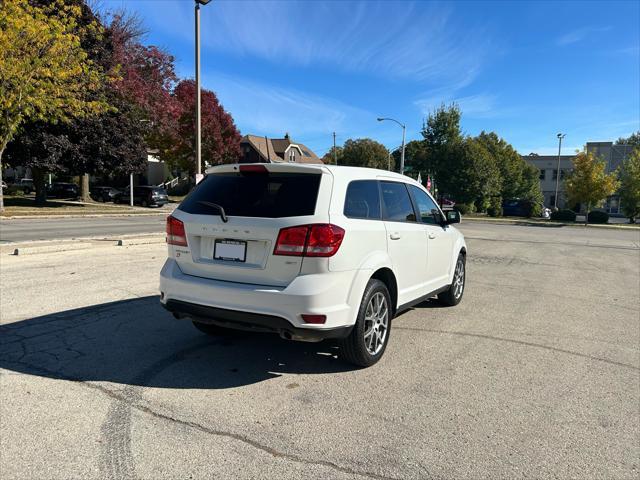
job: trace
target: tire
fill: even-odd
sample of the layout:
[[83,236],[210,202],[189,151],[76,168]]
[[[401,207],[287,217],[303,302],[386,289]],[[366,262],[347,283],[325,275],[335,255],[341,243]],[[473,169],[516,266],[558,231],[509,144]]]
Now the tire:
[[460,253],[457,259],[454,274],[453,281],[448,290],[442,293],[438,294],[438,300],[443,304],[449,306],[454,306],[459,304],[462,299],[466,281],[466,256]]
[[217,326],[217,325],[201,323],[196,321],[192,321],[194,327],[203,333],[212,336],[235,336],[243,333],[240,331]]
[[[369,367],[378,362],[385,352],[388,342],[393,311],[390,294],[386,286],[382,281],[375,279],[370,279],[366,287],[355,324],[349,336],[339,341],[341,358],[350,363],[363,367]],[[385,312],[381,314],[376,312]]]
[[146,208],[147,207],[150,205],[148,204],[147,200],[142,200],[141,205],[141,206]]

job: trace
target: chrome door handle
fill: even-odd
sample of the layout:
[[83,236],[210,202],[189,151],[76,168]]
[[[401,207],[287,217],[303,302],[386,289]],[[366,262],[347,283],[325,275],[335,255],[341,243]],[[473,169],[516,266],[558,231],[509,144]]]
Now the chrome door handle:
[[399,233],[395,232],[390,234],[390,239],[393,240],[397,240],[401,238],[401,235]]
[[434,233],[429,233],[428,236],[429,239],[434,239],[436,238],[436,234]]

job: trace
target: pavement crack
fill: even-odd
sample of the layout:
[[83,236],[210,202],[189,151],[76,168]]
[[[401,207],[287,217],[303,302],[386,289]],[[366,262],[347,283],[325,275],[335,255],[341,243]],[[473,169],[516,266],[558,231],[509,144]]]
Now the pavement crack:
[[589,359],[637,371],[640,371],[640,367],[604,358],[594,356],[582,353],[550,346],[536,343],[513,339],[492,336],[484,334],[469,333],[465,332],[440,330],[409,327],[394,325],[393,330],[400,330],[417,331],[444,334],[479,338],[488,340],[499,341],[548,350]]

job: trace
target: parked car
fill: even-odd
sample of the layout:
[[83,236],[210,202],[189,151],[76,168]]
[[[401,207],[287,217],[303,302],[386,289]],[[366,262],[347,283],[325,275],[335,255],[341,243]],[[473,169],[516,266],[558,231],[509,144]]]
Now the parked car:
[[33,179],[24,178],[19,180],[13,184],[9,187],[11,191],[15,192],[16,191],[21,191],[25,194],[29,194],[35,190],[33,183]]
[[113,202],[117,195],[121,193],[120,191],[112,187],[102,186],[98,186],[90,188],[90,194],[92,199],[99,202]]
[[[137,186],[133,188],[134,205],[140,205],[144,207],[161,206],[169,202],[167,191],[164,188],[155,186]],[[130,203],[130,187],[126,187],[123,191],[118,193],[115,198],[116,203]]]
[[388,343],[392,318],[400,312],[436,295],[443,304],[453,306],[460,302],[464,293],[467,249],[463,235],[452,225],[460,222],[460,213],[453,211],[443,213],[429,193],[417,182],[405,176],[376,169],[321,165],[271,164],[217,165],[167,219],[168,256],[160,275],[160,302],[177,318],[191,318],[196,328],[210,335],[222,335],[234,329],[277,333],[285,339],[314,342],[330,338],[339,339],[341,356],[356,365],[369,366],[381,359]]
[[79,196],[79,189],[77,185],[72,183],[60,182],[55,182],[48,185],[47,188],[47,196],[52,198],[56,198],[75,199]]
[[508,199],[503,201],[502,207],[504,216],[511,216],[530,217],[532,210],[532,205],[530,201],[521,199]]

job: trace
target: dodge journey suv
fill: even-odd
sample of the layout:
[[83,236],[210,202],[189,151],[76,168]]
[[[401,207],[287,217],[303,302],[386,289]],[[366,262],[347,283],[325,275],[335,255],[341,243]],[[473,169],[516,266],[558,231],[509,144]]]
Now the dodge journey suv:
[[464,293],[466,246],[463,235],[451,225],[460,221],[458,212],[450,212],[445,216],[431,196],[420,184],[405,176],[381,170],[326,165],[266,164],[239,164],[213,167],[193,191],[167,219],[168,258],[160,275],[161,303],[177,318],[190,318],[199,330],[212,335],[222,335],[232,330],[273,332],[289,340],[316,341],[330,338],[339,340],[341,357],[360,366],[371,366],[381,358],[388,344],[392,319],[400,312],[434,295],[445,305],[458,305]]

